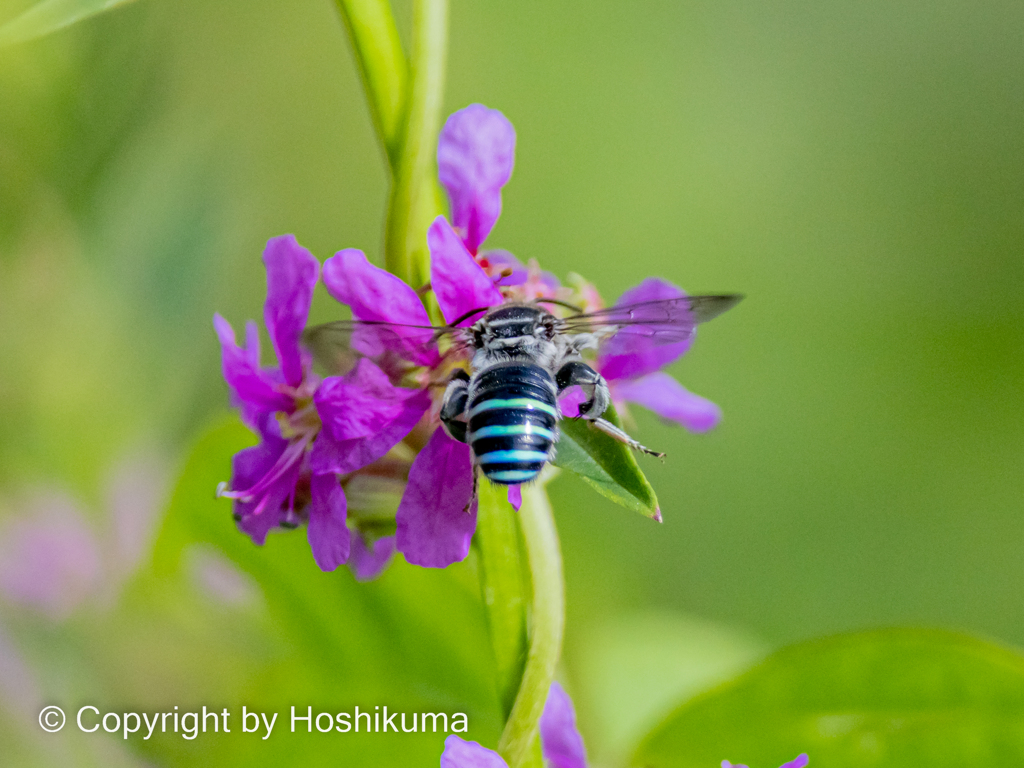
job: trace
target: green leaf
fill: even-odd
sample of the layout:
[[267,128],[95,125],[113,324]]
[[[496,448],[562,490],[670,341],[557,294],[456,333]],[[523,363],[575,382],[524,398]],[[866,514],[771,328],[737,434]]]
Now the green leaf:
[[1004,647],[942,630],[894,629],[846,635],[793,646],[778,653],[725,686],[683,705],[643,742],[631,764],[648,768],[705,768],[726,759],[759,768],[774,768],[804,752],[810,756],[810,764],[832,768],[969,768],[1024,764],[1024,657]]
[[[560,437],[555,465],[576,473],[603,495],[623,506],[660,521],[660,510],[655,492],[639,467],[632,449],[590,425],[585,419],[564,419],[559,423]],[[603,417],[616,425],[621,426],[613,406],[609,406]]]
[[127,3],[133,0],[43,0],[0,27],[0,46],[4,46],[27,41],[52,33],[77,22]]

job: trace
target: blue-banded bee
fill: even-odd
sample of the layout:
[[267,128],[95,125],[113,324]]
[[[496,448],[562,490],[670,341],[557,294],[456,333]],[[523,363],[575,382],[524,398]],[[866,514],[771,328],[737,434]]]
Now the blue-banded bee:
[[[712,319],[736,304],[743,297],[732,294],[693,296],[645,302],[559,318],[541,305],[563,303],[541,299],[531,303],[512,303],[471,311],[448,326],[422,328],[431,335],[417,345],[437,347],[446,338],[447,352],[468,357],[468,369],[455,368],[448,379],[440,412],[441,423],[451,437],[470,446],[475,466],[494,484],[513,485],[533,480],[555,455],[558,440],[559,396],[568,388],[579,385],[588,397],[579,407],[580,417],[613,438],[649,455],[664,456],[643,446],[603,416],[611,401],[608,383],[583,357],[584,350],[595,350],[607,339],[631,337],[648,346],[683,342],[693,334],[697,324]],[[306,344],[321,358],[337,354],[336,333],[366,333],[379,339],[391,333],[397,342],[390,347],[410,350],[409,326],[343,321],[310,328],[305,335]],[[479,314],[480,318],[467,327],[460,326]]]

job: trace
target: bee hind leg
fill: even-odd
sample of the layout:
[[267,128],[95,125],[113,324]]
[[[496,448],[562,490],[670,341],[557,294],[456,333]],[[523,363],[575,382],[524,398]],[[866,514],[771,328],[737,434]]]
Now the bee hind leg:
[[623,430],[605,419],[601,418],[597,418],[589,421],[593,426],[611,437],[635,450],[663,459],[666,454],[661,452],[654,451],[646,447],[634,439]]
[[601,375],[587,364],[579,360],[572,360],[564,364],[556,374],[556,381],[559,395],[571,386],[580,386],[589,398],[578,406],[580,416],[592,421],[597,420],[607,409],[611,401],[610,393],[607,383]]

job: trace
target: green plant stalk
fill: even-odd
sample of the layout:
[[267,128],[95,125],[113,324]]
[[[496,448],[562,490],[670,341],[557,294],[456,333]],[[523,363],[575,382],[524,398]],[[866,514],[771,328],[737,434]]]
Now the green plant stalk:
[[511,768],[521,768],[534,764],[537,754],[536,741],[539,723],[560,655],[563,636],[565,608],[563,570],[559,543],[551,506],[544,485],[538,483],[522,487],[523,502],[519,516],[531,577],[532,595],[529,626],[529,650],[521,684],[510,715],[498,744],[498,751]]
[[440,212],[436,187],[435,155],[441,113],[447,39],[448,0],[415,0],[411,68],[400,155],[390,195],[385,236],[385,265],[388,270],[418,288],[429,281],[429,253],[426,240],[426,232],[431,222]]
[[497,687],[504,719],[509,717],[520,686],[528,650],[526,620],[530,580],[527,572],[517,515],[507,500],[504,488],[481,481],[479,487],[479,499],[477,529],[473,541],[479,556],[481,591],[487,616],[497,672]]
[[350,39],[366,94],[374,126],[383,146],[392,175],[399,166],[401,154],[402,126],[408,87],[409,70],[390,5],[387,0],[335,0]]
[[[434,164],[442,100],[447,39],[447,0],[415,0],[412,65],[406,66],[391,9],[385,0],[336,0],[353,44],[375,127],[386,153],[392,177],[385,237],[385,268],[409,283],[420,287],[429,281],[430,257],[426,242],[427,228],[444,209]],[[518,527],[506,500],[496,497],[500,489],[482,490],[480,527],[476,544],[481,555],[483,592],[491,627],[498,670],[498,688],[508,719],[498,747],[511,768],[543,768],[538,725],[560,654],[564,627],[564,588],[560,550],[551,508],[542,482],[524,489]],[[524,594],[532,588],[528,641]],[[427,301],[433,318],[439,317],[436,302]],[[525,548],[528,572],[524,568],[522,552]]]

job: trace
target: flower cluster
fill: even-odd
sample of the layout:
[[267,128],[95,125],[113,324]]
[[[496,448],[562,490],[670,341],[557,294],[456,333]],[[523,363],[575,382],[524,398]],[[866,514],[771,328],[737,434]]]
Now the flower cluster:
[[[398,548],[410,563],[441,568],[466,557],[476,524],[473,462],[469,446],[451,438],[439,425],[437,396],[455,366],[468,367],[468,357],[450,349],[443,355],[433,342],[430,318],[419,291],[372,264],[359,249],[344,249],[321,265],[291,234],[271,239],[263,256],[268,276],[264,323],[278,359],[277,366],[262,367],[257,324],[247,324],[245,347],[239,347],[230,324],[217,314],[213,320],[221,343],[224,375],[244,421],[259,435],[260,443],[235,455],[231,482],[220,494],[233,500],[238,527],[261,545],[272,528],[305,525],[316,563],[327,572],[348,561],[358,578],[373,578]],[[501,212],[501,191],[513,172],[515,131],[503,114],[476,103],[450,116],[441,133],[437,152],[439,175],[451,201],[451,222],[439,216],[426,233],[431,259],[429,287],[446,322],[468,324],[465,314],[512,301],[573,300],[591,310],[603,306],[595,289],[578,277],[567,287],[532,261],[525,266],[506,251],[480,250]],[[698,432],[711,428],[721,418],[716,405],[688,392],[660,369],[686,352],[691,341],[663,345],[617,342],[613,337],[595,361],[617,403],[632,401]],[[354,319],[367,323],[354,332],[349,344],[357,359],[351,369],[322,379],[313,371],[312,356],[301,344],[315,285],[320,278],[332,297],[349,308]],[[365,525],[351,518],[353,500],[376,481],[401,490],[391,527]],[[619,302],[636,302],[684,296],[679,288],[655,278],[623,294]],[[560,405],[566,415],[578,415],[576,395],[570,392]],[[508,497],[518,507],[518,487],[512,486]]]

